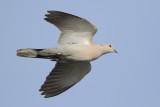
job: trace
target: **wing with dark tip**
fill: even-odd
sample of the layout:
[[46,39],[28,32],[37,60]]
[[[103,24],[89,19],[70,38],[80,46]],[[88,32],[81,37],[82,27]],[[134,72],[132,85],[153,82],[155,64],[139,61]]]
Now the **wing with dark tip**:
[[45,14],[46,18],[43,18],[47,21],[53,24],[57,27],[58,27],[61,32],[58,42],[58,44],[62,45],[69,44],[88,44],[93,41],[92,40],[94,35],[97,31],[97,29],[95,25],[94,25],[90,22],[82,18],[66,13],[58,11],[48,11],[49,14]]
[[51,72],[46,78],[46,80],[42,86],[41,87],[40,91],[44,91],[42,93],[42,95],[45,95],[45,98],[52,97],[57,95],[65,91],[74,85],[82,79],[91,69],[91,67],[90,62],[57,62],[54,68]]

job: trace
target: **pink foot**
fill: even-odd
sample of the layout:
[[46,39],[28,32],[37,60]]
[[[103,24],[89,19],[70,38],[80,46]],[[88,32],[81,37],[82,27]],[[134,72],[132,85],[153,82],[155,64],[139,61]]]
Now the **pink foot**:
[[61,53],[56,53],[57,55],[61,55]]
[[56,62],[60,61],[59,56],[60,58],[61,53],[55,53],[55,54],[52,60],[50,61],[56,61]]
[[50,61],[57,61],[55,62],[61,61],[57,58],[55,58]]

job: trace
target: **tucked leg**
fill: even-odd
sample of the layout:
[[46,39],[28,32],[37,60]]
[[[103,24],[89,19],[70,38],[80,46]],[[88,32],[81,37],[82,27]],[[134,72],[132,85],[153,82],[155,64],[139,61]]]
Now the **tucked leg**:
[[56,62],[60,61],[60,57],[61,53],[55,53],[57,54],[53,53],[55,54],[53,57],[51,61],[56,61]]

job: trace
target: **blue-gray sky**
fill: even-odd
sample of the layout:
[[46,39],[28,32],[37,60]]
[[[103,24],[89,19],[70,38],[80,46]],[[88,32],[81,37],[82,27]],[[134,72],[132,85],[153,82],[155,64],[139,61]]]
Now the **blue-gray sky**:
[[[1,62],[0,67],[1,68],[0,75],[0,107],[76,107],[160,107],[160,39],[160,0],[76,0],[1,0],[0,3],[0,46],[1,50],[0,61]],[[92,22],[99,28],[94,38],[94,42],[99,44],[102,43],[111,43],[119,53],[117,54],[108,54],[100,58],[92,63],[92,70],[83,80],[67,91],[56,97],[46,99],[41,96],[38,90],[43,83],[46,77],[54,66],[55,62],[43,59],[36,59],[17,57],[16,52],[17,49],[26,48],[48,48],[57,46],[57,41],[60,31],[54,26],[43,20],[44,16],[47,12],[47,10],[57,10],[67,12],[84,18]]]

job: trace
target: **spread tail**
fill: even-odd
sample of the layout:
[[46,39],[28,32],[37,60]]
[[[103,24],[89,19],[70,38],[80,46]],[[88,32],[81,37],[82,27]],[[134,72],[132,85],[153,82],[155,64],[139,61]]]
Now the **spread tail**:
[[38,52],[44,49],[33,49],[27,48],[25,49],[21,49],[17,50],[17,56],[23,57],[36,58],[38,57]]

